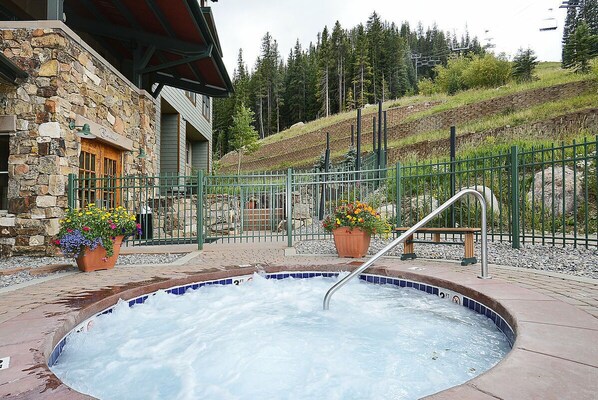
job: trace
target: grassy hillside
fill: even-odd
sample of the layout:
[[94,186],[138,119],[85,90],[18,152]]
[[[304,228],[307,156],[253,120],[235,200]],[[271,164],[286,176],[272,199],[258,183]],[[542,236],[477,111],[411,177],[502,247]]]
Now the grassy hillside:
[[[432,146],[437,150],[421,152],[422,147],[430,148],[429,143],[441,142],[448,137],[448,126],[455,125],[460,136],[476,139],[476,150],[486,151],[496,145],[514,142],[564,140],[598,133],[595,120],[598,115],[598,82],[591,76],[575,74],[561,69],[558,63],[541,63],[537,69],[538,80],[524,84],[511,83],[500,88],[464,91],[452,96],[437,94],[430,96],[414,96],[385,102],[382,109],[387,110],[389,162],[405,162],[411,159],[433,158],[442,157],[443,146]],[[350,145],[351,125],[356,123],[356,110],[324,118],[291,128],[262,140],[260,149],[252,154],[243,156],[242,171],[276,170],[290,167],[299,168],[310,167],[318,160],[325,147],[326,131],[331,133],[331,154],[333,160],[340,160]],[[363,108],[362,137],[362,152],[372,151],[372,117],[377,115],[377,106]],[[220,161],[221,172],[228,172],[236,170],[237,157],[235,152],[224,156]],[[472,152],[471,141],[459,140],[458,152]],[[564,118],[568,124],[560,123]]]

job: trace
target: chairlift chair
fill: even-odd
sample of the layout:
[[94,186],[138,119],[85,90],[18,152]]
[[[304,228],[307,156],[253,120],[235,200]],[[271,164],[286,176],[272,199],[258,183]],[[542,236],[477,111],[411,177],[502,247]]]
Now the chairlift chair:
[[556,30],[558,26],[556,18],[555,19],[553,15],[552,17],[553,9],[551,8],[548,9],[549,15],[549,17],[543,19],[541,22],[539,30],[542,31],[549,31]]

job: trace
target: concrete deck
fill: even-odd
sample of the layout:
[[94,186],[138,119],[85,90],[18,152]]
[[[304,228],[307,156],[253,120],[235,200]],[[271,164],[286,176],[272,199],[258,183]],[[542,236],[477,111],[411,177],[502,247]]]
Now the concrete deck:
[[[383,258],[375,266],[376,272],[458,289],[461,293],[480,297],[507,318],[516,331],[517,339],[512,351],[494,368],[466,383],[428,397],[436,399],[597,399],[598,392],[598,280],[490,265],[491,280],[478,280],[479,265],[463,267],[452,261],[403,261],[393,258]],[[0,398],[23,399],[87,399],[91,397],[73,391],[60,382],[49,370],[46,363],[53,346],[69,330],[81,321],[116,302],[119,297],[127,299],[158,289],[199,280],[235,275],[254,270],[250,265],[259,264],[267,270],[288,270],[325,268],[348,270],[354,268],[353,260],[331,257],[294,255],[292,249],[285,249],[285,243],[251,243],[247,244],[209,244],[199,253],[194,246],[166,246],[147,249],[136,247],[123,249],[123,254],[144,251],[175,252],[182,250],[195,252],[171,265],[122,266],[109,271],[70,274],[25,287],[0,291],[0,358],[10,356],[10,367],[0,371]]]

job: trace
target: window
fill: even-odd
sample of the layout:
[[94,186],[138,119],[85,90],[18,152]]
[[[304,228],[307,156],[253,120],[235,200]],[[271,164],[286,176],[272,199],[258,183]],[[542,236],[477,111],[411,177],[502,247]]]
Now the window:
[[0,135],[0,210],[8,210],[8,167],[9,145],[9,135]]
[[210,98],[207,96],[203,95],[202,98],[202,113],[204,117],[207,121],[210,121],[211,119],[210,102]]
[[94,141],[82,140],[82,148],[79,160],[79,177],[80,181],[79,200],[79,206],[82,207],[90,203],[95,203],[98,207],[107,208],[112,208],[120,205],[120,194],[117,188],[119,183],[118,177],[122,174],[122,158],[121,151],[106,144]]
[[196,100],[197,94],[193,92],[188,91],[184,91],[185,95],[193,104],[194,105],[196,105]]

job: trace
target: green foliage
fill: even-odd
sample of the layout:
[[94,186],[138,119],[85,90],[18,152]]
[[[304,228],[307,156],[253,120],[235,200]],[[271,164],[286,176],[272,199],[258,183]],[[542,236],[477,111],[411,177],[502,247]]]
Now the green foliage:
[[440,91],[452,95],[461,90],[465,89],[465,85],[463,76],[465,71],[469,65],[471,59],[464,57],[450,58],[446,67],[441,65],[435,67],[436,75],[435,83]]
[[569,54],[569,58],[565,65],[566,68],[571,68],[577,73],[581,73],[585,74],[590,72],[590,60],[598,55],[596,52],[596,43],[598,43],[598,35],[591,33],[587,24],[585,21],[581,21],[565,45]]
[[259,148],[258,137],[258,133],[252,125],[254,122],[254,116],[252,111],[244,105],[242,105],[233,117],[233,123],[230,131],[232,139],[232,146],[235,151],[242,152],[251,153]]
[[[213,147],[215,155],[222,156],[231,151],[229,132],[232,119],[241,103],[253,109],[256,121],[255,125],[261,139],[271,137],[298,122],[308,122],[320,117],[349,110],[384,99],[398,98],[417,91],[417,80],[411,54],[440,54],[437,58],[441,64],[445,64],[452,45],[471,48],[474,54],[483,52],[477,40],[467,34],[459,39],[436,26],[425,28],[421,25],[413,30],[406,22],[399,26],[391,22],[384,21],[380,15],[372,13],[366,23],[344,29],[337,20],[332,29],[325,27],[317,36],[317,40],[306,46],[297,41],[283,61],[276,41],[269,32],[262,38],[259,58],[250,61],[255,67],[250,74],[240,53],[233,81],[235,91],[229,99],[215,99],[213,125],[215,142]],[[431,78],[434,73],[431,66],[419,66],[416,75],[421,78]]]
[[233,123],[230,132],[232,148],[238,153],[238,173],[240,173],[241,158],[243,153],[251,153],[259,148],[258,133],[252,125],[254,122],[253,112],[248,108],[241,104],[241,106],[233,117]]
[[322,223],[324,229],[330,232],[339,227],[359,228],[370,234],[374,234],[389,235],[391,226],[386,219],[381,217],[373,208],[366,203],[356,201],[340,205],[332,214],[327,216]]
[[519,48],[518,52],[513,61],[513,70],[512,72],[513,76],[518,83],[532,81],[534,78],[534,71],[538,63],[537,58],[535,55],[534,51],[529,48],[525,50]]
[[120,206],[113,209],[100,209],[92,203],[83,208],[79,209],[68,209],[63,219],[60,220],[60,229],[55,244],[61,247],[65,256],[77,257],[85,252],[85,247],[89,245],[92,249],[101,244],[105,249],[108,257],[113,256],[113,238],[117,236],[128,236],[136,233],[140,227],[137,223],[134,215],[128,213],[124,208]]
[[428,78],[423,78],[425,79],[420,80],[418,84],[419,93],[420,93],[426,96],[429,96],[435,93],[438,93],[438,87],[432,80]]
[[495,57],[492,53],[488,53],[482,56],[474,56],[463,72],[463,83],[465,88],[491,88],[503,85],[510,79],[511,73],[511,65],[507,60],[501,57]]

